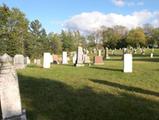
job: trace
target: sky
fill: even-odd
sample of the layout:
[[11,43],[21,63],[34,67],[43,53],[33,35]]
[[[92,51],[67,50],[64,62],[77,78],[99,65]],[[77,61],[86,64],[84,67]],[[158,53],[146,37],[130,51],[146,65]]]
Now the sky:
[[99,29],[102,26],[113,27],[111,26],[118,25],[122,25],[128,28],[134,28],[139,26],[143,26],[143,24],[149,23],[153,25],[155,27],[159,27],[159,0],[0,0],[0,4],[2,5],[4,3],[10,7],[15,7],[20,9],[26,16],[30,21],[37,19],[41,22],[43,27],[46,29],[47,33],[52,32],[60,32],[62,29],[79,30],[84,33],[85,32],[92,32]]

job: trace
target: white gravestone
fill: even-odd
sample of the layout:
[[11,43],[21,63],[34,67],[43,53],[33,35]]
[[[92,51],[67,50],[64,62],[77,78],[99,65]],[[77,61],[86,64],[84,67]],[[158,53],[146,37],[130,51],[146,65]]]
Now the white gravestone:
[[43,68],[50,68],[50,58],[51,54],[49,53],[44,53],[43,66]]
[[110,59],[109,54],[108,48],[106,46],[106,59]]
[[75,52],[72,59],[74,65],[76,63],[77,55],[77,53]]
[[41,60],[40,59],[36,59],[36,64],[39,66],[41,66]]
[[67,52],[63,52],[62,55],[62,64],[68,64],[67,56]]
[[82,47],[79,46],[77,52],[77,56],[76,65],[75,63],[76,67],[84,66],[83,61],[84,63],[83,56],[83,51]]
[[22,109],[21,104],[20,94],[19,90],[18,79],[16,72],[14,68],[11,64],[9,58],[9,56],[5,55],[3,55],[0,59],[0,96],[1,106],[2,116],[3,120],[26,120],[26,116]]
[[50,63],[53,63],[53,55],[50,54]]
[[153,53],[151,53],[150,56],[150,58],[153,58]]
[[34,64],[37,64],[37,59],[34,59]]
[[98,56],[101,56],[101,50],[98,50]]
[[90,58],[87,54],[85,54],[83,55],[84,61],[84,63],[88,64],[91,63]]
[[122,70],[126,73],[131,73],[132,71],[132,54],[124,54],[124,70]]
[[25,59],[24,61],[24,56],[19,54],[18,54],[14,56],[14,65],[16,69],[21,69],[25,68],[25,62],[24,64]]
[[29,57],[25,57],[25,63],[26,65],[30,64],[30,60]]

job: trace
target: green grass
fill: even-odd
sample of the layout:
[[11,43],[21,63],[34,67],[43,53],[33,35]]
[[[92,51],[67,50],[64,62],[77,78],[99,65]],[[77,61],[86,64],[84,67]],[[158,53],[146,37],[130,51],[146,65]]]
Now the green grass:
[[18,73],[21,94],[23,106],[26,109],[27,113],[28,120],[158,120],[159,118],[159,58],[150,59],[147,57],[135,57],[133,64],[133,73],[122,73],[122,62],[119,57],[112,57],[112,59],[105,61],[105,65],[101,66],[82,67],[78,68],[71,65],[53,65],[51,69],[45,69],[33,66],[31,66],[23,70],[19,70]]

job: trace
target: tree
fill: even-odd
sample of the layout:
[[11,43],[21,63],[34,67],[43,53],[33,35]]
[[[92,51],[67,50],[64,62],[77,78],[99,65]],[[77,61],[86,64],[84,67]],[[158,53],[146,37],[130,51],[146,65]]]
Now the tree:
[[48,36],[49,41],[51,49],[53,52],[53,53],[57,54],[61,54],[62,50],[62,43],[59,35],[54,33],[50,33]]
[[1,24],[0,29],[1,27],[0,33],[1,43],[1,47],[0,51],[2,55],[5,52],[12,56],[19,53],[19,54],[23,54],[24,52],[24,44],[23,44],[25,39],[24,39],[28,29],[28,21],[25,17],[24,13],[22,13],[19,9],[15,8],[10,9],[5,5],[1,6],[0,7],[0,13],[1,17],[0,22]]
[[149,43],[153,46],[151,47],[155,47],[155,45],[159,46],[159,28],[154,28],[152,31],[152,35],[149,40]]
[[88,42],[88,47],[95,47],[96,45],[95,39],[96,41],[94,34],[92,33],[91,35],[90,33],[87,37],[86,35],[86,38]]
[[27,47],[31,53],[27,53],[31,55],[31,58],[38,58],[42,57],[42,56],[44,52],[48,52],[50,51],[49,40],[47,37],[47,36],[46,32],[44,28],[42,28],[42,26],[39,20],[35,20],[31,22],[30,25],[29,29],[30,31],[29,38],[27,42],[26,41],[26,45],[29,47]]
[[62,31],[60,36],[61,36],[62,45],[63,51],[70,51],[75,50],[76,47],[74,42],[74,38],[72,32],[70,31],[66,32],[68,31]]
[[133,47],[137,47],[135,48],[139,47],[142,47],[146,45],[146,37],[144,33],[143,29],[139,28],[134,29],[130,30],[127,36],[127,41],[128,45],[132,46]]

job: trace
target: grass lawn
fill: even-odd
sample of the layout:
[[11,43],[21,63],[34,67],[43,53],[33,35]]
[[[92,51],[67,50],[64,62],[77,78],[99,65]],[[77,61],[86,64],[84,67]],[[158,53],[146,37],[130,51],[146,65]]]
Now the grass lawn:
[[18,73],[21,94],[23,106],[26,109],[27,113],[28,120],[159,120],[159,58],[150,59],[147,57],[142,58],[136,57],[133,63],[133,73],[122,73],[122,60],[118,57],[114,57],[112,60],[105,61],[105,65],[101,66],[82,67],[78,68],[74,67],[71,65],[52,65],[52,69],[45,69],[37,67],[32,66],[27,68],[23,70],[19,70]]

